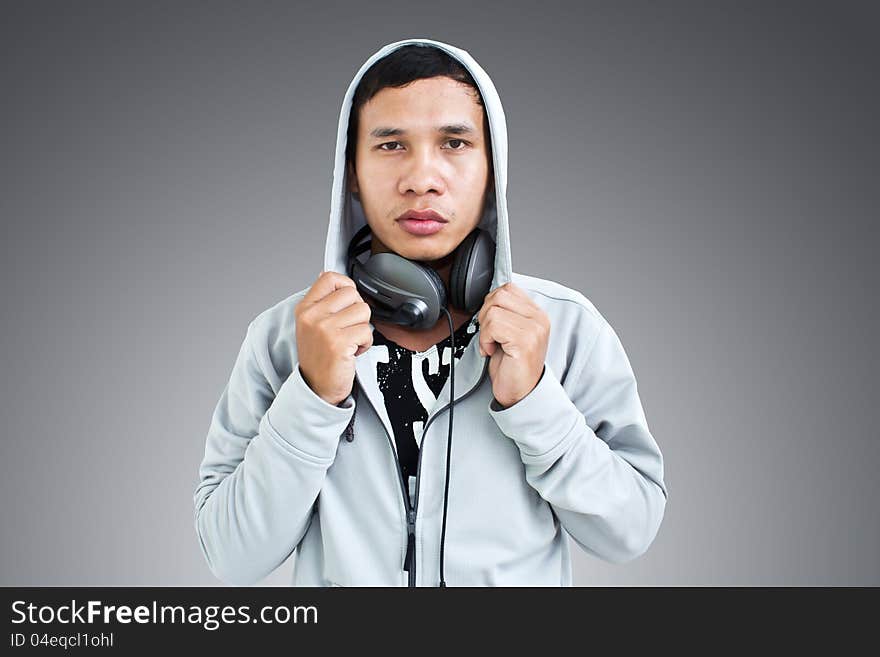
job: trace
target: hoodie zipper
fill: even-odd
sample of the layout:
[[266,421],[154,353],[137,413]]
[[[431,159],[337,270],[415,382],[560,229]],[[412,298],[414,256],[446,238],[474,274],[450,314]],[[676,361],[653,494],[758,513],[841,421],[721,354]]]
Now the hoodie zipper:
[[[415,534],[415,511],[411,506],[403,477],[397,457],[393,439],[384,424],[380,419],[379,423],[381,424],[386,435],[394,457],[396,471],[400,485],[405,510],[407,529],[407,542],[406,555],[404,561],[404,570],[409,573],[408,584],[409,587],[415,587],[415,548],[414,544]],[[378,417],[378,412],[366,392],[362,395],[368,402]],[[360,385],[363,391],[363,387],[358,380],[358,385]]]
[[[419,499],[420,483],[420,476],[424,441],[427,430],[433,420],[450,407],[451,403],[447,403],[432,416],[427,421],[422,430],[422,446],[419,451],[417,468],[415,496],[413,506],[413,522],[417,512]],[[483,382],[488,371],[489,357],[484,358],[484,365],[483,370],[479,379],[475,385],[463,395],[455,399],[456,404],[471,395]],[[413,569],[415,569],[415,555],[413,550],[412,560],[413,562]],[[412,582],[409,586],[416,586]]]
[[[404,563],[404,571],[408,572],[408,587],[416,587],[415,531],[415,526],[419,495],[422,454],[424,450],[420,447],[417,467],[415,496],[413,505],[410,504],[409,497],[400,467],[392,437],[380,418],[380,423],[388,439],[394,458],[406,515],[407,533],[407,545]],[[486,376],[488,369],[489,358],[485,358],[483,370],[479,380],[468,392],[455,399],[456,403],[470,396],[482,383]],[[449,402],[427,420],[422,432],[423,440],[428,427],[434,419],[451,406]],[[368,395],[364,392],[363,398],[367,399],[374,412],[378,413]],[[363,391],[363,386],[357,382]]]

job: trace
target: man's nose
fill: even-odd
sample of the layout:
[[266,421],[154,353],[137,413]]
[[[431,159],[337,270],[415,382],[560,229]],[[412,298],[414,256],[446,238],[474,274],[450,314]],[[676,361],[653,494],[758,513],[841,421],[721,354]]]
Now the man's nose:
[[436,193],[441,194],[445,192],[445,184],[442,172],[442,158],[427,149],[423,149],[414,153],[407,164],[407,168],[400,181],[400,193],[405,194],[412,192],[421,195],[434,191]]

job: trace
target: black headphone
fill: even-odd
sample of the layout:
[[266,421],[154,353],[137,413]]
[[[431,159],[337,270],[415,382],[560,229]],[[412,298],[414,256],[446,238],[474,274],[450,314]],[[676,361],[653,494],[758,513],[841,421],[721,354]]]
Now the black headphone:
[[373,254],[364,264],[358,261],[357,256],[371,248],[371,240],[358,244],[372,230],[367,223],[353,237],[348,248],[348,272],[360,293],[373,309],[373,316],[381,320],[416,329],[429,329],[435,326],[442,310],[450,304],[469,313],[478,311],[490,289],[494,272],[495,244],[487,231],[476,227],[457,247],[450,273],[448,294],[441,277],[431,267],[389,252]]
[[[452,441],[453,414],[455,402],[454,381],[455,346],[454,325],[448,303],[469,313],[478,311],[490,289],[494,273],[495,243],[487,231],[476,227],[457,247],[450,272],[448,293],[440,276],[430,267],[389,252],[372,254],[363,265],[356,257],[371,247],[371,240],[358,244],[371,229],[367,223],[353,237],[348,248],[348,272],[376,318],[416,329],[429,329],[435,325],[441,312],[445,313],[449,323],[451,339],[449,428],[446,455],[446,472],[440,550],[440,586],[445,587],[444,558]],[[488,365],[487,358],[484,364],[484,373]]]

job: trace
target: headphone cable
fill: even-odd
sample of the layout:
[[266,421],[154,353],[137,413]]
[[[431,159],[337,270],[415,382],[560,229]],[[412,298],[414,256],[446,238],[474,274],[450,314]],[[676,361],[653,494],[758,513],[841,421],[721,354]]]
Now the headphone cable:
[[441,534],[440,553],[440,587],[446,587],[444,568],[445,554],[444,554],[446,526],[450,473],[453,418],[453,412],[455,400],[454,391],[454,373],[455,351],[454,324],[450,313],[446,307],[440,309],[446,313],[450,328],[451,351],[450,364],[450,395],[449,426],[446,456],[446,469],[443,514]]

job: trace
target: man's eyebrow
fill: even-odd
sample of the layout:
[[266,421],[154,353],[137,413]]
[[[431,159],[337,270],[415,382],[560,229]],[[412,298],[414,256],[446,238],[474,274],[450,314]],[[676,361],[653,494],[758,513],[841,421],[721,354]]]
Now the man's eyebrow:
[[[467,135],[473,135],[476,131],[469,123],[457,123],[438,126],[436,131],[444,134]],[[402,136],[408,133],[403,129],[391,127],[377,127],[370,132],[370,136],[374,138],[382,138],[394,136]]]

